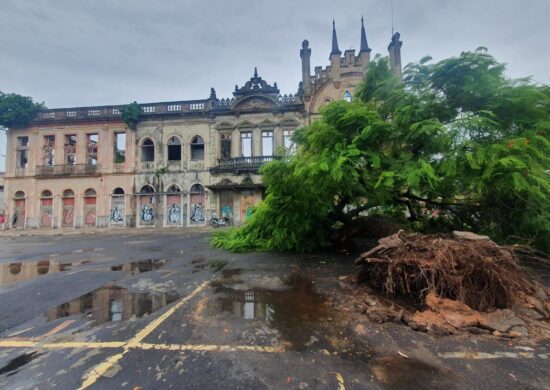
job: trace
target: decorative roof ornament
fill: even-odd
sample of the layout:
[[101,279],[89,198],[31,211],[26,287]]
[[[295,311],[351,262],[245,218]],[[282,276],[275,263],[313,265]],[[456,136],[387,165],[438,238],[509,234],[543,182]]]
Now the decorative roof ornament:
[[210,91],[210,96],[209,98],[213,100],[217,100],[216,92],[214,88],[212,87]]
[[233,94],[235,97],[248,95],[251,94],[263,93],[270,94],[279,94],[279,90],[276,81],[272,86],[270,85],[260,77],[258,75],[257,68],[255,67],[253,76],[250,80],[246,82],[244,86],[240,88],[236,85],[235,87],[235,91]]

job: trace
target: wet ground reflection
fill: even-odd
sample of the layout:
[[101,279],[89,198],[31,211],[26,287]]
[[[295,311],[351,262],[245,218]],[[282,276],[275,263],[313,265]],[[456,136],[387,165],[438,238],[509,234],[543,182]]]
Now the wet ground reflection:
[[110,321],[117,321],[130,319],[132,317],[140,317],[153,312],[177,300],[180,296],[175,292],[157,292],[153,293],[147,292],[131,292],[124,288],[114,285],[108,285],[95,290],[89,293],[53,308],[47,311],[46,316],[47,320],[49,321],[78,314],[83,314],[88,318],[94,321],[94,325],[98,325]]
[[[0,264],[0,287],[10,285],[29,280],[42,276],[54,273],[70,271],[83,264],[91,263],[90,260],[75,261],[71,262],[47,259],[37,261],[19,262],[14,262],[6,264]],[[135,273],[142,273],[157,269],[165,265],[167,261],[163,259],[150,259],[146,260],[138,261],[112,266],[104,270],[109,271],[125,271]]]
[[246,291],[235,289],[222,285],[215,287],[216,299],[210,302],[209,311],[214,312],[227,312],[245,320],[255,320],[262,321],[270,327],[277,330],[285,341],[290,342],[294,350],[305,350],[311,341],[316,328],[327,317],[329,309],[327,299],[323,296],[314,291],[314,286],[311,280],[299,275],[292,275],[287,282],[289,288],[284,290],[275,290],[255,288]]

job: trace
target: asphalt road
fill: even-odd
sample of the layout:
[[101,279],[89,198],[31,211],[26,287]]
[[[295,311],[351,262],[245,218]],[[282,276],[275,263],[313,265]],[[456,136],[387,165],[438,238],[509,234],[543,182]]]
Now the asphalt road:
[[209,248],[209,232],[142,230],[88,235],[15,237],[0,236],[0,388],[5,389],[169,389],[438,389],[550,389],[550,344],[525,341],[509,341],[469,336],[435,337],[394,324],[354,323],[326,299],[338,286],[338,276],[353,274],[352,257],[325,253],[308,256],[257,253],[235,254]]

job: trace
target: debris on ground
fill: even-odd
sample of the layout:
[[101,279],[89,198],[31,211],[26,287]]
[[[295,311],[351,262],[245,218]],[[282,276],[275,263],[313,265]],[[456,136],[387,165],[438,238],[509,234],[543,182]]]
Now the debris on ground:
[[[524,270],[519,264],[519,256],[540,257],[540,253],[534,255],[525,248],[499,246],[486,236],[480,236],[470,232],[455,232],[451,235],[432,235],[410,234],[401,231],[379,240],[379,245],[361,255],[354,263],[361,268],[352,288],[347,280],[354,307],[347,307],[351,311],[358,311],[374,322],[403,322],[413,329],[443,335],[464,332],[475,334],[492,334],[497,336],[513,338],[536,337],[550,338],[550,291]],[[340,281],[345,289],[346,281]]]

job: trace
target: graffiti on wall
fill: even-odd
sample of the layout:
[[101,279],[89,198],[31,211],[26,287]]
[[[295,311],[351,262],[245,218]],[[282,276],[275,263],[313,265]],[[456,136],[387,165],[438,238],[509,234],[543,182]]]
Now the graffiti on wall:
[[205,221],[204,210],[204,206],[200,203],[193,203],[191,206],[191,216],[190,218],[193,223],[200,223]]
[[172,205],[169,210],[168,215],[168,222],[171,224],[179,224],[181,220],[181,206],[178,204],[172,204]]
[[142,222],[146,223],[150,223],[153,221],[154,215],[153,208],[149,205],[146,204],[142,206],[142,207],[140,215]]
[[253,208],[256,202],[256,198],[253,192],[249,191],[243,191],[241,194],[241,222],[245,222],[245,221],[249,220],[250,217],[252,213]]

